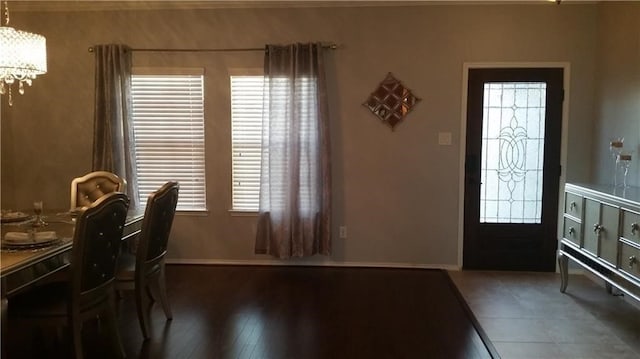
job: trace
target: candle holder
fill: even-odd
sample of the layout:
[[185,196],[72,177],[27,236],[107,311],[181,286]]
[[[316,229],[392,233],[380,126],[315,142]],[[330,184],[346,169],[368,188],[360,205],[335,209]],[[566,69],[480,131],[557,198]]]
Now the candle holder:
[[625,188],[629,187],[627,181],[627,177],[632,158],[632,153],[630,152],[624,152],[620,154],[619,154],[616,161],[618,166],[622,169],[623,179],[622,187]]
[[610,141],[610,145],[609,149],[613,159],[614,164],[613,179],[613,186],[616,187],[618,186],[617,176],[618,168],[618,158],[620,154],[621,154],[623,150],[623,146],[624,138],[620,137],[619,138],[615,138]]
[[47,225],[47,224],[42,217],[43,203],[42,201],[36,201],[33,203],[33,207],[35,215],[36,215],[35,220],[32,225],[34,226],[32,227],[42,227]]

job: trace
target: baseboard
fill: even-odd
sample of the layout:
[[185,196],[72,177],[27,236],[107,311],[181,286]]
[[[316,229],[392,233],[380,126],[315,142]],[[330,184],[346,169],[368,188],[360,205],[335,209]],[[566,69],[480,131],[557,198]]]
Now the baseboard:
[[414,264],[387,262],[342,262],[326,261],[322,262],[310,261],[299,261],[301,260],[289,261],[257,260],[230,260],[208,259],[171,259],[167,258],[166,264],[182,264],[205,265],[247,265],[282,266],[316,266],[339,267],[362,267],[385,268],[404,268],[429,269],[456,270],[460,269],[454,265],[438,264]]

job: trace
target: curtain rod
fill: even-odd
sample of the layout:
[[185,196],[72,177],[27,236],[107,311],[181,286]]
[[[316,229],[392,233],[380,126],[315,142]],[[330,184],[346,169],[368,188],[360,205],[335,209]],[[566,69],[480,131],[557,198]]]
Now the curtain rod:
[[[266,48],[229,48],[191,49],[180,49],[158,48],[154,48],[140,49],[132,48],[131,51],[138,52],[234,52],[257,51],[264,51]],[[331,44],[323,45],[323,48],[328,49],[334,50],[338,48],[338,44],[332,43]],[[89,53],[94,51],[94,47],[89,47],[88,49]]]

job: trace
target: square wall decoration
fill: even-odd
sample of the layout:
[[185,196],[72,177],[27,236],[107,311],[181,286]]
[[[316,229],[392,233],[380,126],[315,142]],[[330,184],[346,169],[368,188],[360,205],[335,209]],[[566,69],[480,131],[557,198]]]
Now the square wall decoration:
[[412,94],[411,90],[406,87],[389,72],[386,77],[370,95],[363,105],[381,120],[389,125],[392,130],[415,106],[421,99]]

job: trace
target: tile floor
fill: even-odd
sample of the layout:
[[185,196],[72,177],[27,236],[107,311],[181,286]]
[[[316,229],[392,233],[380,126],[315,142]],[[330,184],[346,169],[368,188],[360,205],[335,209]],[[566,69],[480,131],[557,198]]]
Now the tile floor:
[[640,359],[640,303],[633,304],[621,297],[607,294],[604,286],[584,275],[570,275],[568,288],[565,294],[559,292],[560,279],[558,274],[551,273],[495,272],[471,271],[451,271],[449,273],[482,327],[503,359],[603,359],[607,358],[626,359]]

